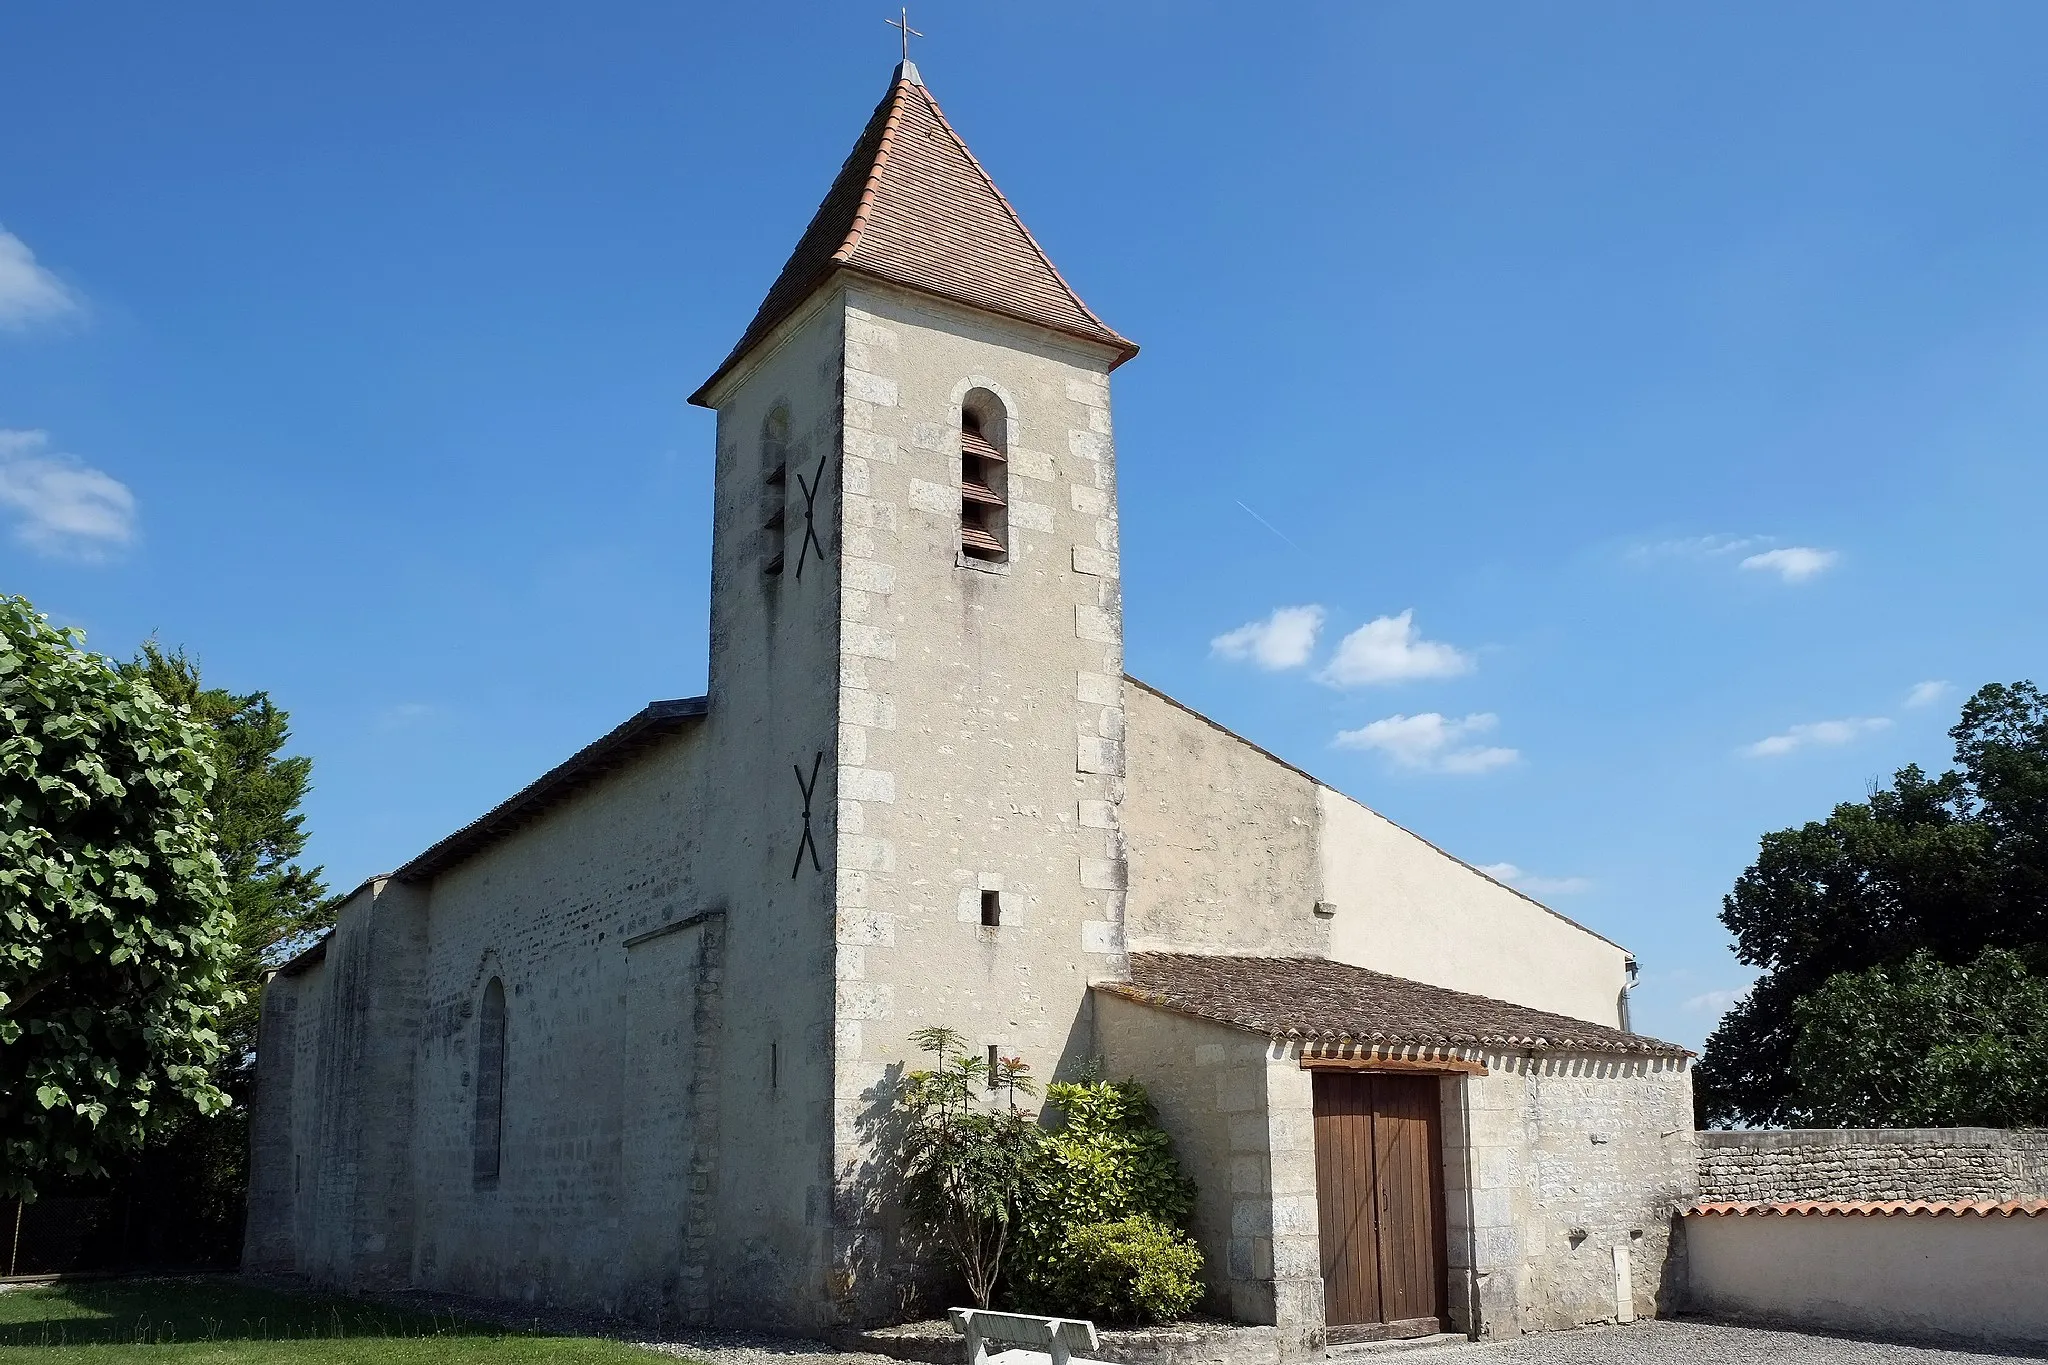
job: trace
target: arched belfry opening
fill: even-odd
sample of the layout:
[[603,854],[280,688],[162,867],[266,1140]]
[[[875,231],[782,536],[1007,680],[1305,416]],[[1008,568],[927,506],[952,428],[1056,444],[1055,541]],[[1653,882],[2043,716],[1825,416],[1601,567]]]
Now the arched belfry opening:
[[1009,556],[1008,491],[1008,415],[1000,399],[985,388],[975,388],[964,397],[960,415],[961,437],[961,508],[960,543],[963,554],[987,562],[1004,562]]
[[762,572],[770,577],[783,572],[786,544],[786,516],[790,423],[787,405],[778,402],[764,419],[760,443],[761,486],[759,555]]

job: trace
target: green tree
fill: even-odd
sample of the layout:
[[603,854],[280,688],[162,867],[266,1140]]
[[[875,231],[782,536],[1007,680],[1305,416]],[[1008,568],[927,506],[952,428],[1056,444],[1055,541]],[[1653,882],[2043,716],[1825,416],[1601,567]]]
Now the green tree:
[[1801,1093],[1796,1054],[1800,1034],[1799,1001],[1822,990],[1833,977],[1899,964],[1923,951],[1936,962],[1957,966],[1975,961],[1988,947],[2028,952],[2048,942],[2048,698],[2030,682],[1986,685],[1968,700],[1954,729],[1956,767],[1936,777],[1910,765],[1863,801],[1838,805],[1827,820],[1764,835],[1757,861],[1738,878],[1720,916],[1735,937],[1739,959],[1763,972],[1746,998],[1730,1011],[1707,1044],[1695,1087],[1700,1118],[1706,1123],[1776,1125],[1812,1121]]
[[152,640],[122,670],[126,676],[148,682],[163,698],[184,709],[208,731],[216,777],[207,801],[235,920],[230,976],[244,998],[225,1015],[221,1031],[226,1050],[222,1065],[237,1073],[254,1048],[263,976],[288,950],[331,925],[335,916],[318,867],[308,870],[297,864],[307,842],[301,805],[310,787],[311,758],[281,753],[290,738],[289,713],[277,707],[265,691],[243,694],[204,686],[198,666],[182,650],[167,654]]
[[70,1183],[68,1192],[111,1195],[107,1224],[85,1252],[95,1265],[232,1265],[239,1255],[246,1198],[249,1106],[263,976],[282,958],[334,920],[319,871],[298,865],[307,838],[299,808],[310,785],[311,759],[281,753],[290,738],[289,717],[263,692],[243,694],[205,686],[196,661],[150,642],[121,671],[148,684],[204,727],[217,777],[206,799],[235,917],[228,971],[241,1000],[224,1012],[218,1029],[224,1050],[215,1065],[215,1082],[231,1101],[227,1108],[207,1115],[187,1108],[167,1119],[141,1150],[109,1163],[106,1179]]
[[1813,1123],[1846,1127],[2048,1127],[2048,978],[2031,971],[2024,956],[1990,948],[1969,964],[1948,965],[1923,949],[1899,963],[1837,974],[1794,1006],[1798,1035],[1792,1052],[1798,1107]]
[[54,628],[22,598],[0,598],[0,925],[0,1193],[30,1197],[51,1176],[97,1174],[111,1155],[135,1150],[183,1109],[207,1115],[229,1103],[215,1079],[221,1015],[241,1002],[229,979],[234,921],[207,803],[214,777],[211,735],[148,684],[84,649],[77,632]]

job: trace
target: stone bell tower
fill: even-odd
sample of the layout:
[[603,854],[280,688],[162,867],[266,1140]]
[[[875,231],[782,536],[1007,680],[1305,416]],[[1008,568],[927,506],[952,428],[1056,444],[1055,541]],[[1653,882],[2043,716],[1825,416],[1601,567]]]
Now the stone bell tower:
[[[756,817],[784,836],[758,891],[830,931],[816,958],[834,983],[815,1056],[829,1059],[831,1228],[825,1291],[840,1321],[888,1311],[895,1228],[866,1137],[894,1068],[921,1064],[909,1034],[931,1024],[957,1029],[976,1051],[1024,1057],[1042,1077],[1094,1055],[1087,985],[1124,975],[1124,856],[1117,815],[1123,780],[1122,654],[1116,489],[1107,374],[1137,350],[1080,302],[905,61],[739,346],[693,400],[720,412],[712,700],[734,742],[757,751],[766,792]],[[794,840],[794,800],[817,764],[808,827],[819,856]]]

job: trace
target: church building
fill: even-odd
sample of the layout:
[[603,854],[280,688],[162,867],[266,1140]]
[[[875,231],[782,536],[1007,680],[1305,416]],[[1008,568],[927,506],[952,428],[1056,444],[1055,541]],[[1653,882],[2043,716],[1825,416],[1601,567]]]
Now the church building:
[[1206,1257],[1207,1312],[1276,1329],[1279,1355],[1297,1358],[1335,1342],[1451,1329],[1489,1337],[1655,1313],[1677,1271],[1672,1215],[1694,1195],[1689,1054],[1629,1030],[1627,951],[1494,880],[1124,672],[1112,372],[1138,353],[1067,284],[906,60],[753,319],[691,401],[717,412],[710,657],[707,695],[653,703],[472,823],[353,893],[329,936],[278,970],[263,996],[245,1266],[343,1287],[407,1286],[809,1336],[931,1313],[878,1135],[917,1029],[940,1024],[1049,1076],[1095,1067],[1146,1083],[1200,1193],[1191,1228]]

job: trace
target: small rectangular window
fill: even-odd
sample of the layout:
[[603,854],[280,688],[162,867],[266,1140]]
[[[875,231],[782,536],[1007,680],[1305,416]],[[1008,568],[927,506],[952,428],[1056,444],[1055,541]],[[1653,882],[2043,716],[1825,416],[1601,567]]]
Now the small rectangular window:
[[998,1080],[1000,1063],[999,1048],[997,1044],[992,1043],[987,1045],[987,1088],[992,1091],[999,1088]]
[[980,894],[980,906],[981,924],[990,927],[999,926],[1001,922],[1000,892],[995,890],[982,890]]

